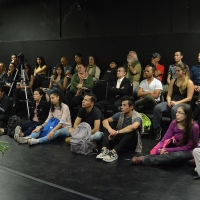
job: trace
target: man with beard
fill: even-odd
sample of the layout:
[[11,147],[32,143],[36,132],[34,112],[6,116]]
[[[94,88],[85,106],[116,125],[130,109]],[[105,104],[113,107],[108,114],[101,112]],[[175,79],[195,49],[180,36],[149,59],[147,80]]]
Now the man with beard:
[[162,89],[162,84],[158,79],[154,77],[154,74],[156,70],[156,69],[153,63],[150,64],[146,66],[144,71],[146,79],[145,79],[140,83],[137,95],[140,99],[135,102],[135,110],[138,111],[145,107],[146,108],[153,108],[157,105],[156,104],[160,102],[160,96]]
[[126,71],[127,71],[126,78],[128,78],[131,82],[133,85],[133,93],[134,91],[137,87],[139,84],[142,70],[141,65],[138,59],[137,54],[135,51],[129,51],[128,55],[127,56],[127,63],[126,63],[122,66],[125,67]]

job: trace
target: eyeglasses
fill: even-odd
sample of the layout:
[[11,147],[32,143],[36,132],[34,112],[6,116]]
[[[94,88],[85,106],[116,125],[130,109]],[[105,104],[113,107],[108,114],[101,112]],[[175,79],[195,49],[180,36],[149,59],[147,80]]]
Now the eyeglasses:
[[185,113],[180,111],[176,111],[176,114],[180,114],[185,115]]

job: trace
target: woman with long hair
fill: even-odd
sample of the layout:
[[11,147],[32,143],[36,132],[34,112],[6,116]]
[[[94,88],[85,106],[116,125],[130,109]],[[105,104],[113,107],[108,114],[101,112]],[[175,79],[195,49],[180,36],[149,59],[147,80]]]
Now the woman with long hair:
[[42,84],[42,82],[46,75],[47,69],[47,68],[44,58],[42,56],[38,56],[36,59],[36,66],[34,70],[34,79],[35,77],[34,84],[34,88],[37,88],[41,86]]
[[189,105],[185,104],[181,104],[178,108],[176,112],[176,119],[172,121],[166,133],[160,142],[155,146],[151,152],[154,155],[149,155],[137,157],[133,157],[132,160],[132,164],[157,165],[170,164],[172,164],[181,162],[185,162],[192,159],[193,157],[192,151],[198,146],[199,134],[199,128],[197,124],[193,122],[192,115],[192,110]]
[[[39,88],[35,90],[33,96],[34,101],[31,102],[30,105],[29,109],[30,113],[30,120],[21,124],[21,126],[17,126],[15,130],[15,133],[20,137],[22,137],[30,135],[31,133],[35,128],[43,123],[47,117],[49,112],[49,107],[50,109],[49,103],[47,103],[45,99],[45,95],[43,91]],[[5,133],[7,133],[7,128],[0,128],[0,132]]]
[[168,92],[166,99],[167,101],[156,105],[153,112],[153,127],[156,138],[154,139],[159,140],[161,139],[161,133],[162,129],[161,128],[160,123],[162,116],[163,113],[170,113],[171,111],[171,119],[174,120],[176,116],[176,111],[180,104],[184,103],[189,104],[192,99],[194,91],[194,85],[192,81],[190,80],[189,67],[183,63],[176,65],[176,74],[177,78],[170,81]]
[[50,81],[49,88],[46,88],[44,89],[49,96],[51,92],[55,90],[59,90],[61,92],[65,92],[66,88],[67,88],[67,84],[68,80],[64,73],[64,69],[63,65],[59,63],[59,64],[56,65],[55,72],[53,76],[51,77]]
[[24,66],[24,75],[25,83],[23,80],[19,82],[17,82],[16,87],[17,88],[13,90],[13,105],[14,107],[18,106],[18,101],[20,97],[24,97],[22,98],[25,99],[25,86],[26,88],[27,95],[31,95],[31,92],[34,81],[34,77],[32,72],[31,67],[29,64],[25,63]]
[[36,127],[29,136],[25,137],[19,137],[17,133],[15,135],[16,140],[20,143],[29,143],[29,145],[48,142],[53,139],[54,139],[59,136],[67,137],[71,135],[68,132],[69,128],[71,128],[71,119],[69,109],[67,105],[65,104],[64,95],[62,95],[59,91],[55,90],[50,95],[51,106],[48,117],[42,125]]

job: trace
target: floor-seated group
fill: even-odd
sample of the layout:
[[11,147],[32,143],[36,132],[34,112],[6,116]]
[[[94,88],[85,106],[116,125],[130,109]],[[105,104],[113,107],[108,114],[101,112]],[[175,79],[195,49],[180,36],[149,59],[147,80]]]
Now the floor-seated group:
[[[7,73],[3,63],[0,63],[0,79],[1,83],[0,92],[0,122],[6,122],[10,116],[14,115],[14,109],[10,109],[13,105],[16,111],[20,109],[19,100],[23,96],[31,96],[31,89],[34,90],[32,103],[29,105],[30,113],[30,121],[24,123],[20,126],[16,126],[14,138],[17,142],[32,145],[47,142],[59,136],[65,137],[68,143],[73,132],[81,122],[87,122],[91,127],[91,142],[95,143],[98,147],[102,147],[96,158],[108,162],[116,160],[121,149],[126,149],[138,152],[142,151],[141,133],[143,133],[142,118],[139,112],[145,112],[145,110],[152,109],[153,115],[153,128],[156,140],[161,140],[161,118],[164,113],[171,113],[171,123],[165,135],[155,148],[151,151],[151,155],[132,158],[132,164],[145,164],[147,165],[173,163],[191,160],[193,157],[192,151],[198,147],[199,135],[199,125],[194,120],[200,121],[200,105],[198,102],[193,112],[191,102],[195,93],[199,93],[200,89],[197,76],[200,71],[200,65],[194,66],[191,69],[181,61],[183,54],[179,51],[175,52],[175,64],[169,66],[167,81],[168,85],[162,85],[162,81],[164,73],[164,67],[158,63],[161,57],[158,53],[151,54],[151,63],[146,65],[142,74],[142,68],[135,51],[130,51],[127,57],[127,62],[122,66],[118,67],[115,59],[111,60],[109,69],[105,73],[100,80],[100,68],[96,66],[94,56],[89,56],[89,63],[87,67],[81,62],[82,55],[78,53],[75,57],[76,64],[73,68],[67,65],[67,60],[65,57],[61,58],[61,64],[57,64],[55,70],[50,79],[48,88],[44,88],[42,84],[47,71],[47,67],[43,57],[36,58],[36,66],[31,74],[31,68],[28,64],[24,64],[24,71],[20,66],[16,64],[16,56],[14,54]],[[104,113],[110,104],[113,108],[113,114],[111,117],[104,119]],[[1,125],[0,133],[5,134],[8,130]],[[161,98],[161,92],[166,92],[166,100]],[[105,88],[97,89],[103,80]],[[141,75],[144,77],[140,83]],[[197,60],[200,62],[200,55]],[[195,158],[197,160],[199,152]]]

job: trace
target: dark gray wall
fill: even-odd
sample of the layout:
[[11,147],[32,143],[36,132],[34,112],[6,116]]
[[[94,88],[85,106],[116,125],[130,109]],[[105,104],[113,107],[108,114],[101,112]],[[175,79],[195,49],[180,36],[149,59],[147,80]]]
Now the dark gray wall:
[[75,4],[79,1],[71,0],[66,1],[62,0],[46,0],[42,1],[29,1],[21,3],[16,1],[12,4],[8,4],[1,6],[0,27],[0,41],[1,49],[0,60],[8,65],[11,53],[23,53],[30,64],[34,65],[35,59],[38,55],[42,55],[45,59],[48,65],[52,66],[59,62],[61,56],[66,55],[71,65],[74,65],[74,54],[81,51],[86,62],[88,54],[94,54],[97,58],[99,66],[104,70],[107,66],[111,57],[116,57],[123,64],[126,60],[126,56],[129,50],[135,50],[144,67],[150,60],[150,53],[158,52],[162,55],[161,63],[168,67],[169,64],[173,62],[173,55],[176,50],[180,50],[184,52],[184,62],[191,66],[197,62],[197,55],[200,49],[200,43],[199,39],[200,33],[200,1],[196,0],[155,0],[151,1],[147,0],[87,0],[84,9],[80,11],[75,10]]

